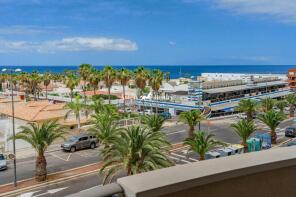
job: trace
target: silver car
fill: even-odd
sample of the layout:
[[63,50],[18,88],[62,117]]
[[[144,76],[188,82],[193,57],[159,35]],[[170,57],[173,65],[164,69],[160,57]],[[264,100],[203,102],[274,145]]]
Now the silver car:
[[77,150],[86,149],[84,148],[89,148],[93,149],[96,148],[98,141],[94,135],[86,134],[80,134],[82,135],[73,136],[68,140],[62,144],[61,143],[61,148],[64,150],[74,152]]
[[0,170],[6,170],[7,168],[7,162],[4,155],[0,153]]

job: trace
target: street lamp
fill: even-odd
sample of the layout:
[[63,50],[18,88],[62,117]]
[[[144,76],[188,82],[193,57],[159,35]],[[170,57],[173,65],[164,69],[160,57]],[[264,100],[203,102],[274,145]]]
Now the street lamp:
[[6,69],[2,69],[2,72],[7,73],[11,74],[10,75],[11,94],[12,110],[12,120],[13,136],[13,150],[14,158],[13,156],[14,166],[14,185],[16,188],[17,184],[16,167],[16,154],[15,137],[15,128],[14,111],[14,98],[13,91],[12,74],[14,73],[21,72],[21,69],[8,69],[4,68]]

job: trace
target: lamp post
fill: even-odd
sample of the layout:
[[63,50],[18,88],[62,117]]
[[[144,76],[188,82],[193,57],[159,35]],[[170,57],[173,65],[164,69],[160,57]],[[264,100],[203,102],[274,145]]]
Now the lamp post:
[[22,70],[20,69],[2,69],[2,72],[7,73],[11,74],[10,75],[11,94],[12,110],[12,121],[13,137],[13,152],[14,156],[13,160],[14,164],[14,185],[16,188],[17,184],[16,167],[16,154],[15,137],[15,128],[14,111],[14,100],[13,89],[12,74],[15,73],[19,72]]

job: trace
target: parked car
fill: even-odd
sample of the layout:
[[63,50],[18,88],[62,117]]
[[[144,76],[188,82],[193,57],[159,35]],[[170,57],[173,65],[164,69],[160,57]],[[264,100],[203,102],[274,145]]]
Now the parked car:
[[285,129],[285,136],[288,137],[296,137],[296,127],[292,126],[288,127]]
[[163,112],[158,114],[160,115],[159,116],[163,117],[164,119],[168,119],[172,118],[171,114],[168,112]]
[[287,142],[287,146],[295,146],[296,145],[296,141],[292,141],[288,143]]
[[84,148],[89,148],[93,149],[96,148],[98,142],[97,138],[93,135],[87,134],[80,134],[82,135],[73,136],[68,140],[62,144],[61,143],[61,148],[64,150],[72,152],[74,152],[77,150],[86,149]]
[[1,152],[0,155],[0,170],[6,170],[7,168],[7,162],[5,157]]

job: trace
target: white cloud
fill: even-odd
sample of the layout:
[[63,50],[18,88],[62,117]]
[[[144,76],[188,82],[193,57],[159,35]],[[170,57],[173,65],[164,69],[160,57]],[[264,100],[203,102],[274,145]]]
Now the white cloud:
[[183,0],[183,2],[189,3],[193,3],[206,2],[211,5],[217,8],[229,10],[237,14],[248,14],[261,16],[266,17],[270,17],[284,23],[291,23],[296,24],[296,0]]
[[0,27],[0,35],[34,35],[38,34],[51,33],[49,34],[60,32],[60,31],[65,29],[67,27],[61,26],[46,26],[42,27],[38,26],[28,26],[18,25],[14,25],[12,26]]
[[64,38],[60,40],[55,40],[40,42],[20,41],[16,41],[0,40],[0,53],[19,52],[30,52],[49,53],[53,53],[61,51],[71,52],[86,51],[135,51],[139,48],[135,42],[126,39],[118,38],[96,37],[71,37],[67,38]]
[[230,57],[229,58],[229,59],[236,60],[248,61],[255,62],[267,62],[265,63],[271,62],[273,58],[269,56],[232,56]]
[[225,9],[228,9],[236,13],[243,14],[257,14],[259,15],[272,17],[282,22],[289,23],[296,23],[296,1],[294,0],[215,0],[218,7]]
[[168,45],[169,44],[171,46],[175,46],[176,44],[177,43],[173,41],[169,41]]

